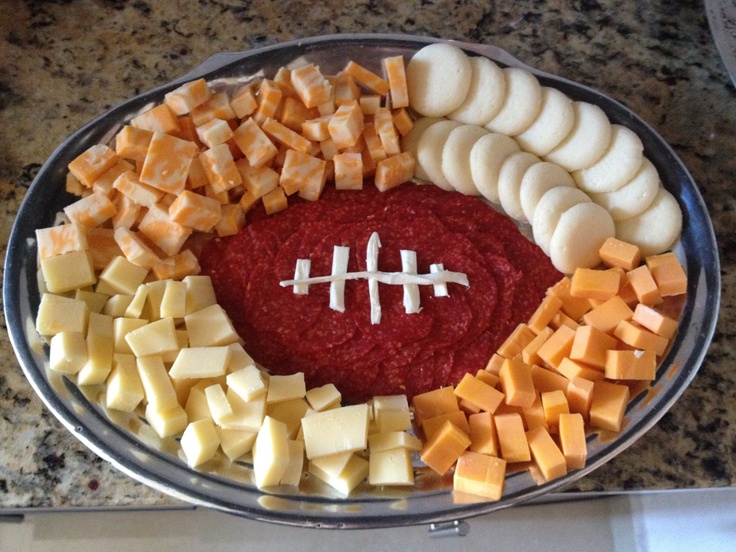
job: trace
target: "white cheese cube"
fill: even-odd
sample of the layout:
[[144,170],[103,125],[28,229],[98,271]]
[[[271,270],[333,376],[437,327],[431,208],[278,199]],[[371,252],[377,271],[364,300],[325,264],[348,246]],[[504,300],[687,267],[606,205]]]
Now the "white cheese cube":
[[256,439],[258,432],[255,431],[228,429],[216,426],[220,442],[220,446],[225,454],[231,461],[235,461],[247,453],[251,451]]
[[252,358],[245,350],[240,343],[232,343],[227,346],[231,351],[231,355],[229,364],[227,368],[227,372],[232,373],[251,365],[255,364]]
[[185,324],[189,335],[189,339],[191,347],[228,345],[239,341],[239,337],[236,332],[224,309],[219,304],[215,304],[187,315],[185,317]]
[[233,414],[233,410],[228,400],[225,392],[220,384],[216,384],[208,386],[204,389],[204,393],[207,400],[207,404],[213,419],[219,426],[222,420]]
[[90,312],[101,313],[104,306],[109,298],[109,296],[92,291],[81,289],[77,289],[75,293],[75,299],[84,302],[87,306]]
[[185,455],[189,466],[193,468],[214,458],[220,444],[219,437],[212,420],[206,419],[202,419],[197,421],[189,423],[184,431],[180,441],[181,448]]
[[313,410],[320,412],[334,407],[340,404],[341,400],[341,394],[334,384],[329,383],[319,387],[310,389],[307,391],[305,396],[307,401]]
[[232,409],[232,413],[220,420],[220,426],[225,428],[232,429],[259,431],[263,423],[266,411],[265,394],[250,401],[243,401],[232,389],[228,388],[226,395],[229,403]]
[[359,456],[352,454],[348,462],[343,470],[337,478],[331,477],[314,465],[314,461],[310,462],[309,467],[309,473],[331,486],[345,496],[349,495],[361,482],[365,480],[369,472],[369,462]]
[[111,371],[114,351],[114,341],[113,318],[103,314],[90,313],[89,326],[86,337],[88,360],[77,375],[77,384],[82,385],[94,385],[104,383]]
[[308,402],[301,398],[293,399],[270,404],[267,401],[266,415],[278,420],[286,424],[288,433],[290,439],[294,439],[297,435],[301,427],[301,421],[309,408]]
[[401,448],[397,448],[378,452],[371,452],[369,459],[369,467],[368,482],[372,485],[376,486],[389,485],[414,485],[414,474],[409,451]]
[[174,436],[184,431],[188,423],[187,415],[182,407],[178,404],[163,410],[158,410],[149,403],[145,410],[145,418],[157,434],[162,438]]
[[114,349],[116,353],[121,353],[134,354],[128,343],[125,337],[131,332],[147,325],[147,321],[142,319],[136,319],[119,317],[114,319],[113,325],[114,331]]
[[367,404],[358,404],[332,409],[303,418],[302,422],[307,458],[311,459],[340,452],[365,450],[367,443],[367,434],[369,417]]
[[169,372],[169,376],[175,379],[198,378],[204,378],[215,377],[225,375],[232,353],[229,347],[223,346],[221,347],[194,347],[181,349],[178,354]]
[[130,318],[140,318],[146,303],[148,288],[141,284],[136,290],[132,300],[125,311],[124,316]]
[[160,355],[178,350],[178,342],[175,324],[172,318],[164,318],[147,324],[128,333],[125,338],[132,351],[137,357],[141,357],[153,355]]
[[52,370],[70,375],[79,372],[87,361],[87,348],[84,334],[79,332],[61,332],[54,335],[50,340],[49,366]]
[[116,256],[105,268],[100,275],[99,281],[107,285],[118,293],[130,295],[134,295],[138,287],[142,284],[148,273],[148,269],[136,265],[127,260],[124,256]]
[[106,382],[106,406],[110,409],[126,412],[133,412],[145,397],[143,385],[137,370],[136,361],[134,356],[129,354],[116,354],[114,357],[112,370]]
[[180,329],[176,329],[175,334],[177,342],[177,349],[167,352],[162,352],[161,355],[164,362],[168,365],[172,365],[175,361],[179,353],[183,349],[188,348],[189,344],[188,339],[188,335],[186,330]]
[[214,289],[210,277],[205,275],[189,275],[182,280],[186,285],[187,292],[186,295],[186,314],[190,314],[202,309],[216,304],[217,302]]
[[266,403],[270,404],[298,398],[303,398],[306,394],[306,386],[303,372],[290,375],[271,375],[269,379]]
[[97,282],[92,262],[91,254],[87,251],[72,251],[64,254],[46,258],[40,261],[43,276],[46,288],[50,293],[61,293],[93,285]]
[[266,416],[256,439],[253,449],[253,467],[256,486],[260,489],[266,487],[279,484],[287,468],[289,460],[287,429],[285,424],[274,419]]
[[36,329],[41,336],[52,336],[61,332],[85,333],[87,329],[89,312],[87,304],[82,301],[48,293],[44,293],[41,297],[36,322]]
[[289,439],[287,442],[288,456],[288,464],[280,480],[280,485],[285,485],[298,486],[301,480],[303,474],[304,458],[304,446],[303,442]]
[[116,294],[115,295],[109,296],[102,310],[102,314],[108,315],[115,318],[124,317],[134,298],[134,295]]
[[135,359],[139,375],[144,388],[145,396],[149,406],[155,411],[162,411],[167,410],[179,405],[176,393],[160,356],[147,356]]
[[420,439],[404,431],[392,431],[385,433],[377,433],[368,436],[368,446],[371,453],[400,448],[415,452],[421,451],[422,443]]
[[186,314],[186,307],[187,285],[184,281],[167,280],[160,307],[160,313],[161,317],[183,318]]
[[313,459],[310,463],[310,471],[319,471],[322,475],[322,481],[338,479],[343,472],[355,453],[351,451],[347,451],[329,455]]
[[210,380],[202,380],[192,386],[187,396],[185,403],[185,411],[190,422],[206,418],[212,419],[212,417],[204,390],[214,383]]
[[263,396],[265,401],[267,388],[262,375],[262,371],[252,364],[233,372],[227,375],[227,384],[231,390],[241,397],[245,401],[251,401],[258,397]]

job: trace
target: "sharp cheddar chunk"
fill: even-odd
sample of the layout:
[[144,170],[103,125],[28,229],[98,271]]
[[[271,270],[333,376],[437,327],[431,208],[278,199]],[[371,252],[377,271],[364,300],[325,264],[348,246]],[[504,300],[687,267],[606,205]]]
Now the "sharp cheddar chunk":
[[126,171],[117,178],[113,184],[114,188],[130,199],[134,203],[146,207],[150,207],[162,199],[164,195],[163,191],[148,185],[140,181],[138,175],[133,171]]
[[253,114],[253,113],[258,107],[252,88],[249,86],[244,86],[233,94],[230,100],[231,107],[238,118],[243,119]]
[[652,351],[634,350],[612,350],[607,352],[607,361],[605,367],[605,374],[606,378],[616,380],[637,380],[650,381],[654,380],[656,374],[657,362],[656,354]]
[[471,442],[469,450],[479,453],[487,454],[493,456],[500,456],[496,427],[491,412],[479,412],[475,414],[472,414],[468,417],[469,435]]
[[96,180],[117,163],[118,159],[116,152],[107,146],[98,144],[92,146],[83,153],[74,159],[68,166],[69,170],[81,184],[87,187],[91,187]]
[[124,227],[118,227],[114,233],[114,237],[124,255],[129,261],[138,266],[148,269],[152,268],[160,259],[135,233]]
[[275,140],[287,147],[302,153],[309,153],[312,149],[312,143],[301,135],[287,127],[275,119],[267,118],[262,124],[262,129]]
[[338,149],[342,149],[352,147],[357,143],[364,128],[364,116],[357,101],[355,101],[345,103],[339,107],[328,123],[328,128],[331,138]]
[[116,209],[113,203],[105,194],[98,192],[94,192],[65,207],[64,212],[69,218],[72,221],[89,228],[95,227],[100,225],[111,218],[116,214]]
[[272,81],[265,78],[260,84],[256,98],[257,108],[252,118],[261,125],[266,119],[276,117],[279,112],[283,95],[281,87]]
[[144,235],[167,255],[172,256],[179,253],[185,241],[192,234],[192,229],[184,226],[173,221],[170,217],[168,208],[160,204],[157,204],[150,207],[139,223],[138,227],[140,231]]
[[511,406],[527,407],[532,404],[536,396],[531,371],[531,366],[518,359],[505,359],[500,371],[499,375],[505,396],[505,403]]
[[329,101],[333,92],[333,88],[331,84],[315,65],[311,64],[292,70],[290,76],[292,86],[305,106],[308,108],[316,107]]
[[179,131],[179,127],[176,119],[170,108],[165,104],[160,104],[145,112],[131,119],[131,125],[135,127],[156,133],[157,132],[170,135],[176,135]]
[[437,473],[441,475],[447,472],[465,450],[470,446],[471,442],[468,434],[447,419],[434,436],[425,443],[420,456],[423,462],[429,467]]
[[210,148],[224,143],[233,138],[233,132],[228,123],[221,119],[212,119],[212,120],[196,128],[197,135],[203,144]]
[[195,126],[199,126],[208,122],[215,118],[228,121],[237,117],[231,106],[229,98],[226,92],[213,93],[209,100],[202,104],[192,109],[191,114]]
[[424,420],[422,427],[425,439],[430,440],[442,427],[446,421],[450,421],[461,430],[465,433],[468,434],[470,430],[465,412],[461,410],[457,410],[438,415]]
[[389,90],[392,108],[404,108],[409,106],[408,88],[407,83],[403,55],[384,58],[383,63],[389,85]]
[[174,114],[179,115],[184,115],[189,113],[196,107],[206,102],[210,99],[212,94],[207,85],[206,80],[202,78],[181,85],[176,89],[170,92],[165,95],[165,102]]
[[533,459],[547,482],[563,476],[567,473],[567,463],[564,456],[548,432],[543,427],[537,427],[528,431],[526,435]]
[[559,416],[559,434],[560,446],[568,468],[571,469],[580,469],[585,466],[587,455],[587,447],[583,415],[576,413],[563,414]]
[[471,451],[466,451],[458,458],[455,472],[453,478],[453,488],[457,491],[464,492],[484,497],[491,500],[500,500],[504,489],[506,470],[506,462],[499,458]]
[[606,363],[606,351],[610,349],[615,349],[617,344],[616,339],[612,336],[593,326],[582,325],[575,331],[575,335],[569,357],[572,360],[581,362],[593,367],[602,368]]
[[668,339],[672,339],[677,331],[678,325],[677,320],[667,316],[650,307],[643,304],[638,304],[635,309],[632,320],[654,333]]
[[630,391],[628,386],[604,381],[598,381],[594,383],[593,391],[589,413],[591,425],[598,428],[617,432],[621,430],[623,419],[630,396]]
[[485,383],[476,377],[467,373],[456,387],[454,393],[459,397],[477,405],[481,410],[493,413],[498,407],[504,399],[504,395],[493,387]]
[[199,158],[206,175],[213,189],[216,193],[226,191],[231,189],[242,183],[242,178],[236,166],[231,150],[227,144],[221,144],[201,153]]
[[571,413],[580,413],[586,421],[589,417],[589,412],[593,394],[594,382],[578,377],[569,382],[566,394]]
[[635,245],[624,242],[613,237],[609,237],[604,242],[600,249],[599,254],[604,264],[610,267],[620,267],[627,271],[636,268],[641,263],[641,254],[639,248]]
[[255,167],[263,167],[276,156],[278,149],[253,118],[248,118],[233,132],[233,139],[245,156],[250,166]]
[[414,410],[414,417],[416,424],[421,428],[425,420],[445,413],[459,410],[457,397],[452,386],[448,386],[420,394],[413,397],[412,402],[412,406]]
[[622,320],[616,327],[613,334],[621,340],[621,341],[634,348],[653,352],[659,357],[663,356],[669,343],[669,340],[652,332],[640,326],[634,322],[626,320]]
[[494,419],[502,458],[509,463],[530,461],[531,457],[529,447],[525,433],[523,420],[520,414],[516,413],[508,413],[504,414],[495,414]]
[[390,89],[389,82],[371,71],[351,60],[347,65],[344,71],[349,75],[353,77],[356,81],[377,94],[384,96],[389,93]]
[[550,433],[557,433],[559,422],[559,415],[565,413],[569,413],[569,406],[564,392],[560,390],[542,392],[540,397],[545,417]]
[[583,321],[587,324],[596,328],[606,333],[612,333],[622,320],[630,320],[633,315],[632,309],[618,295],[596,306],[590,311],[583,315]]
[[537,393],[541,393],[558,390],[566,391],[568,386],[569,381],[567,377],[559,373],[556,370],[537,365],[532,365],[531,368],[532,380]]
[[499,347],[497,353],[506,358],[514,358],[520,355],[525,347],[535,338],[535,333],[530,329],[526,323],[519,323]]
[[566,378],[572,380],[578,377],[593,381],[597,381],[602,379],[606,376],[602,369],[589,367],[568,357],[564,357],[557,367],[556,370]]
[[73,251],[83,251],[88,249],[86,227],[75,223],[70,223],[36,230],[36,238],[39,258],[42,259],[62,254]]
[[415,166],[415,157],[409,152],[404,152],[387,158],[377,163],[375,173],[375,184],[378,189],[383,192],[387,190],[409,181],[413,177]]
[[642,265],[626,273],[626,277],[634,291],[639,302],[649,306],[653,306],[662,303],[663,299],[658,287],[649,269],[646,265]]
[[601,270],[586,268],[577,268],[573,274],[571,281],[570,293],[573,297],[593,299],[599,301],[604,301],[609,299],[617,294],[620,286],[621,276],[617,271]]
[[572,296],[570,291],[571,285],[571,278],[566,276],[548,290],[548,294],[553,294],[561,301],[560,310],[576,322],[594,306],[590,299],[581,297],[577,298]]
[[160,132],[154,132],[141,170],[140,181],[166,193],[177,194],[184,190],[191,162],[198,152],[197,144]]
[[304,187],[312,185],[323,186],[326,178],[326,163],[325,161],[304,153],[289,149],[286,153],[285,162],[281,173],[279,182],[287,196],[295,193]]
[[687,289],[687,276],[682,266],[673,251],[657,255],[649,256],[644,260],[655,281],[662,296],[680,295],[686,293]]
[[162,259],[153,266],[152,271],[154,275],[158,280],[171,279],[180,280],[187,276],[196,275],[200,272],[200,267],[197,258],[190,249],[186,249],[178,253],[167,258]]
[[220,203],[215,200],[211,199],[188,190],[184,190],[169,207],[169,216],[172,221],[185,227],[202,232],[208,232],[212,230],[220,219],[222,212],[222,207]]

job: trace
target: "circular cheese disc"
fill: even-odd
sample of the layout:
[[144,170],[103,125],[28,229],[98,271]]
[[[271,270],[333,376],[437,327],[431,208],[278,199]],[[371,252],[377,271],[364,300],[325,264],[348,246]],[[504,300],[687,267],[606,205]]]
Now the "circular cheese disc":
[[611,214],[614,221],[620,221],[637,215],[647,209],[657,195],[661,183],[657,169],[648,159],[643,158],[641,168],[631,180],[620,188],[612,192],[594,193],[589,194],[592,200],[606,208]]
[[483,136],[488,134],[488,130],[480,126],[469,124],[464,124],[452,130],[445,143],[442,153],[442,170],[447,180],[456,191],[466,195],[481,195],[474,183],[471,171],[470,153],[474,144]]
[[544,156],[545,160],[555,162],[571,172],[589,167],[596,163],[601,157],[609,146],[611,139],[611,124],[607,116],[599,106],[585,102],[574,102],[573,107],[575,114],[575,123],[565,139],[557,146]]
[[575,183],[570,173],[558,165],[553,163],[544,161],[532,165],[524,174],[521,182],[519,194],[521,206],[526,220],[533,225],[535,216],[535,210],[541,198],[547,190],[560,186],[569,187],[575,187]]
[[616,229],[613,221],[607,210],[593,202],[582,202],[571,207],[562,213],[550,241],[550,258],[553,264],[559,271],[569,275],[573,273],[577,268],[593,268],[601,262],[599,252],[600,248],[606,239],[615,236]]
[[503,71],[496,63],[486,57],[469,57],[472,73],[468,93],[462,104],[455,110],[449,114],[448,118],[468,124],[481,125],[487,124],[499,111],[506,95],[506,79]]
[[410,107],[421,115],[431,117],[444,117],[459,107],[467,96],[472,76],[471,64],[467,55],[457,46],[447,43],[435,43],[424,47],[415,53],[407,65],[406,74],[409,95]]
[[570,208],[579,203],[590,202],[591,200],[586,193],[576,187],[560,186],[547,190],[541,198],[535,210],[532,228],[534,241],[546,254],[550,255],[550,242],[562,214]]
[[517,143],[511,138],[502,134],[490,133],[481,137],[473,146],[470,152],[470,165],[473,181],[480,194],[493,203],[499,203],[499,173],[502,165],[508,156],[520,151]]
[[616,222],[616,237],[623,241],[637,245],[640,249],[642,257],[663,253],[672,247],[680,235],[682,227],[682,212],[678,203],[674,196],[661,185],[657,194],[648,208],[636,216]]
[[440,120],[439,121],[427,127],[422,134],[417,145],[417,155],[416,160],[419,167],[415,172],[421,171],[426,175],[426,179],[446,191],[455,191],[446,178],[442,169],[442,153],[449,134],[457,127],[461,125],[458,121]]
[[530,72],[522,68],[508,67],[503,69],[506,80],[506,96],[500,110],[486,125],[489,130],[510,136],[515,136],[525,131],[532,123],[540,112],[542,101],[542,88],[536,77]]
[[542,87],[542,101],[540,113],[530,127],[515,137],[521,148],[539,156],[545,155],[560,143],[569,133],[575,124],[575,113],[571,99],[562,92],[556,89],[548,87]]
[[[416,160],[417,157],[418,143],[424,131],[433,124],[442,120],[439,118],[423,117],[416,120],[408,133],[402,137],[401,142],[402,151],[407,151],[411,153]],[[415,166],[415,178],[428,182],[429,178],[418,162]]]
[[622,125],[614,124],[611,128],[611,138],[609,147],[600,159],[593,166],[574,172],[574,178],[580,188],[590,193],[603,193],[615,191],[631,180],[641,167],[643,156],[643,145],[637,134]]
[[[502,207],[510,217],[520,221],[526,221],[521,202],[520,194],[521,184],[524,175],[529,168],[535,164],[541,162],[540,158],[528,152],[519,151],[508,156],[502,164],[498,176],[498,182],[496,192],[496,203],[501,203]],[[503,189],[504,202],[501,202],[501,195]]]

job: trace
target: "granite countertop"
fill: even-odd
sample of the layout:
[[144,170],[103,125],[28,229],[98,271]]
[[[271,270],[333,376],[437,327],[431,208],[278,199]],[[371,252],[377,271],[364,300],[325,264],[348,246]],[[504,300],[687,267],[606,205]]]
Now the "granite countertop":
[[[0,5],[0,124],[0,245],[4,254],[16,210],[39,167],[66,136],[103,111],[132,96],[184,74],[217,52],[240,51],[301,37],[348,32],[381,32],[417,34],[495,44],[535,67],[596,88],[626,104],[654,127],[677,152],[699,185],[712,216],[722,255],[723,294],[720,318],[712,346],[695,380],[659,423],[625,452],[574,485],[571,491],[595,492],[735,486],[736,482],[736,378],[734,351],[736,326],[736,257],[736,197],[730,190],[736,168],[736,94],[710,37],[704,8],[700,1],[665,2],[526,0],[513,2],[327,1],[318,6],[308,2],[201,0],[197,2],[154,2],[150,0],[3,1]],[[32,391],[16,361],[3,324],[0,339],[0,514],[42,508],[95,508],[183,506],[180,502],[134,481],[91,453],[59,424]]]

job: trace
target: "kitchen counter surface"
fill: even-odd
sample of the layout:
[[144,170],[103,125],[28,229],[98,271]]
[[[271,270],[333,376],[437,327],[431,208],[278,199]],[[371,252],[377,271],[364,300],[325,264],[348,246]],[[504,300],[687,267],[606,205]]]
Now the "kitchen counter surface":
[[[86,122],[125,99],[184,74],[217,52],[241,51],[296,38],[326,34],[361,32],[408,33],[495,44],[534,67],[594,87],[629,106],[669,141],[697,181],[712,216],[721,252],[723,293],[719,322],[710,351],[691,386],[657,425],[623,453],[570,488],[569,492],[618,492],[636,490],[731,487],[736,485],[736,362],[734,355],[736,324],[736,197],[731,190],[736,168],[736,94],[714,46],[701,2],[560,1],[524,0],[515,2],[333,1],[323,3],[213,0],[162,2],[148,0],[22,1],[6,0],[0,3],[0,246],[4,254],[15,214],[37,170],[63,139]],[[92,453],[59,424],[33,392],[18,365],[3,324],[0,339],[0,514],[31,509],[184,506],[180,502],[134,481]]]

